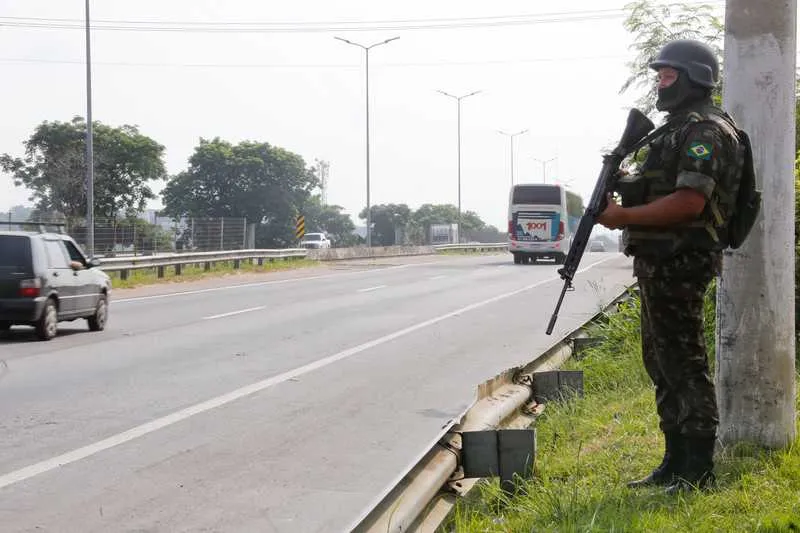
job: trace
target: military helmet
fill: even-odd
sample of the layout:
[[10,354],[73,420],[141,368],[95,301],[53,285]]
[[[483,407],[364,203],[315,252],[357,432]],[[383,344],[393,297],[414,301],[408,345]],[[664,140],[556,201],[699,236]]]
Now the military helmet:
[[719,64],[715,53],[711,47],[699,41],[687,39],[680,39],[668,43],[662,47],[654,61],[649,64],[650,68],[657,70],[663,67],[671,67],[686,73],[691,83],[707,88],[711,88],[716,84],[719,73]]

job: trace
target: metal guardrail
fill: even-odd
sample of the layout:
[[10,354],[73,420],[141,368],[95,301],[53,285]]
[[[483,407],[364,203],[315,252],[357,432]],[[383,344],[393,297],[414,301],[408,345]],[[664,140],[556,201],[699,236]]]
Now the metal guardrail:
[[[176,276],[181,274],[184,265],[203,264],[205,269],[209,271],[213,263],[233,261],[235,270],[240,268],[241,261],[252,260],[262,265],[264,260],[273,261],[277,259],[287,260],[309,257],[309,250],[304,248],[285,249],[236,250],[230,251],[182,253],[163,254],[148,256],[136,256],[99,258],[101,263],[100,268],[107,272],[119,272],[121,279],[126,280],[131,270],[156,269],[159,278],[164,276],[166,267],[174,267]],[[432,247],[435,251],[487,251],[507,249],[508,245],[504,243],[470,243],[468,244],[458,244],[436,245]],[[347,256],[350,260],[362,257],[373,257],[368,248],[364,248],[365,252],[360,254],[361,249],[355,249],[354,253]]]
[[[597,319],[599,313],[573,332],[565,336],[544,353],[524,366],[512,368],[480,385],[476,401],[463,412],[459,420],[444,428],[436,443],[372,508],[365,511],[349,529],[355,533],[431,533],[436,531],[460,498],[472,489],[479,479],[453,479],[461,463],[461,432],[497,428],[525,428],[531,425],[544,406],[534,401],[533,373],[557,369],[572,356],[579,341],[587,338],[586,327]],[[614,312],[622,301],[629,299],[629,287],[607,305],[602,313]]]
[[260,250],[241,250],[214,252],[202,252],[148,256],[100,258],[100,269],[107,272],[119,272],[121,279],[126,280],[131,270],[156,269],[159,278],[164,277],[166,267],[174,267],[176,275],[181,275],[183,266],[197,264],[203,264],[205,270],[210,270],[212,264],[232,261],[235,269],[240,268],[242,261],[251,260],[262,266],[264,260],[271,261],[278,259],[284,260],[305,258],[309,252],[305,249],[264,249]]

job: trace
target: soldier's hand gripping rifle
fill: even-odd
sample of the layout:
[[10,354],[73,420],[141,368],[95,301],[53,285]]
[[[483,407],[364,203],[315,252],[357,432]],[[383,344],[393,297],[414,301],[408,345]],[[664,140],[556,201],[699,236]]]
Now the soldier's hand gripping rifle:
[[607,207],[607,195],[614,190],[620,165],[627,155],[648,143],[653,137],[647,135],[654,127],[654,123],[636,108],[630,110],[625,128],[618,146],[609,154],[603,155],[603,165],[590,200],[580,221],[563,267],[557,271],[565,282],[554,311],[547,328],[546,333],[551,334],[558,316],[566,291],[572,289],[572,281],[585,250],[592,230],[599,217]]

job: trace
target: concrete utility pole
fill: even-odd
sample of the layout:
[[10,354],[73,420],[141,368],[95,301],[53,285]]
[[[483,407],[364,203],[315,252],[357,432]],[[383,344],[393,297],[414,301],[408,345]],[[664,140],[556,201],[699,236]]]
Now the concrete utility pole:
[[759,188],[763,191],[761,216],[741,249],[726,251],[717,295],[717,349],[716,382],[720,416],[719,437],[723,444],[745,441],[771,448],[787,447],[795,439],[795,403],[794,272],[794,208],[796,0],[727,0],[724,69],[723,106],[751,137]]

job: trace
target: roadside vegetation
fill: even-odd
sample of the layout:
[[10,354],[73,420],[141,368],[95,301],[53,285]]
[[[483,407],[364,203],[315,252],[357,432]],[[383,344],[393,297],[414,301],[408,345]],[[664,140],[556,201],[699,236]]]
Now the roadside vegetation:
[[[584,370],[585,396],[558,403],[549,403],[537,423],[537,453],[533,478],[519,482],[517,495],[508,499],[500,490],[497,480],[482,482],[455,509],[440,531],[465,533],[492,532],[777,532],[800,531],[800,444],[787,450],[771,451],[740,444],[724,451],[716,457],[717,486],[711,491],[670,497],[658,489],[632,490],[625,487],[625,482],[643,476],[660,462],[664,444],[658,426],[653,389],[641,362],[638,298],[633,297],[603,323],[593,326],[592,336],[602,339],[601,343],[586,350],[581,360],[571,360],[564,368]],[[706,296],[706,333],[713,369],[714,287]]]
[[184,265],[180,275],[175,275],[175,267],[164,267],[164,278],[159,278],[155,268],[129,271],[127,279],[121,279],[119,272],[108,273],[112,279],[113,288],[130,288],[161,283],[172,283],[239,275],[251,273],[266,273],[319,266],[320,262],[306,259],[293,259],[291,260],[277,260],[273,262],[265,261],[262,266],[243,260],[238,269],[234,268],[233,261],[221,262],[210,265],[209,270],[205,270],[204,265]]

